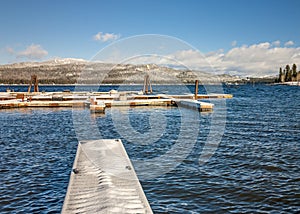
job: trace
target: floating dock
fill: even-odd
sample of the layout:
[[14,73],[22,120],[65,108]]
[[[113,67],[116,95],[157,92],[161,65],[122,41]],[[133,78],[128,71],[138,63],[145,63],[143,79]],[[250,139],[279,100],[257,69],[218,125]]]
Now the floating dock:
[[0,109],[16,108],[35,107],[89,107],[92,113],[104,113],[106,108],[122,106],[127,106],[131,107],[138,106],[176,106],[190,108],[203,112],[212,111],[214,106],[214,105],[208,102],[200,101],[198,100],[213,99],[225,99],[232,98],[232,94],[200,94],[192,95],[194,94],[174,95],[162,94],[152,95],[144,94],[140,91],[122,91],[120,92],[113,90],[109,92],[41,92],[27,93],[15,92],[0,92]]
[[38,101],[24,102],[16,100],[12,100],[8,101],[0,101],[0,109],[18,108],[33,107],[85,107],[85,102],[79,101],[63,101],[65,102],[57,101]]
[[195,110],[202,112],[208,112],[213,110],[214,104],[209,103],[205,102],[203,102],[196,100],[177,100],[176,103],[179,107],[183,107]]
[[[233,95],[231,94],[197,94],[196,97],[196,99],[228,99],[233,98]],[[164,97],[166,96],[171,97],[173,98],[182,100],[189,99],[191,100],[195,98],[195,95],[193,94],[177,95],[165,95],[161,94],[160,96],[164,96]]]
[[112,140],[103,140],[85,141],[79,142],[73,168],[71,174],[67,192],[62,209],[62,213],[114,213],[153,213],[129,158],[120,139]]

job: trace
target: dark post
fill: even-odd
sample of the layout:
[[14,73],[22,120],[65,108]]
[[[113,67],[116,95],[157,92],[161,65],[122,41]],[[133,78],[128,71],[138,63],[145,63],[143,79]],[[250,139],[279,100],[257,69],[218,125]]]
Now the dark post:
[[149,75],[147,74],[146,73],[144,80],[144,87],[143,91],[146,95],[147,94],[149,93],[148,88],[150,89],[150,93],[152,93],[152,88]]
[[198,90],[198,80],[196,80],[195,83],[195,95],[194,99],[197,100]]
[[37,75],[32,75],[31,78],[30,84],[28,88],[28,93],[30,93],[32,84],[34,84],[34,92],[39,92],[38,83]]
[[37,75],[34,75],[34,92],[39,92],[38,83]]

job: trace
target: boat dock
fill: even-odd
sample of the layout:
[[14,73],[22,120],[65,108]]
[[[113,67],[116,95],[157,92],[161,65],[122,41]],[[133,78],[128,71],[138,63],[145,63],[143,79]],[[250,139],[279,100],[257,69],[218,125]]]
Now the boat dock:
[[116,139],[108,140],[104,140],[83,141],[79,142],[75,159],[67,191],[62,210],[62,213],[146,213],[153,213],[144,192],[129,158],[123,145],[121,140]]
[[214,104],[209,103],[205,102],[203,102],[196,100],[178,100],[174,102],[176,102],[177,106],[182,107],[183,107],[195,110],[202,112],[208,112],[213,110]]
[[177,106],[190,108],[201,111],[212,111],[214,106],[214,105],[208,102],[198,101],[198,99],[204,100],[207,99],[223,99],[232,98],[232,95],[228,94],[197,94],[195,100],[195,95],[191,94],[181,95],[176,95],[160,94],[154,95],[144,94],[140,91],[122,91],[120,92],[114,90],[107,92],[35,92],[31,93],[11,92],[0,92],[0,109],[36,107],[86,107],[90,108],[91,112],[100,112],[104,113],[106,108],[122,106],[128,106],[132,107],[137,106]]

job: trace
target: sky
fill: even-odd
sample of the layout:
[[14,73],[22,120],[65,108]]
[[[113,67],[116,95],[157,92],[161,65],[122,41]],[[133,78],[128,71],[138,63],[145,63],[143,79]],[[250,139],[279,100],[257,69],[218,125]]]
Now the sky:
[[[7,64],[26,61],[43,61],[58,58],[76,58],[90,60],[102,50],[123,42],[130,38],[131,44],[142,48],[153,43],[149,42],[134,42],[133,37],[145,35],[162,35],[178,42],[187,44],[183,49],[180,44],[174,48],[170,48],[166,55],[192,68],[204,70],[206,66],[201,66],[201,58],[205,58],[217,73],[225,73],[246,76],[259,76],[277,74],[280,66],[295,63],[300,66],[300,0],[213,0],[113,0],[107,1],[99,0],[72,1],[68,0],[0,0],[0,64]],[[145,54],[146,51],[138,53]],[[152,38],[146,36],[148,40]]]

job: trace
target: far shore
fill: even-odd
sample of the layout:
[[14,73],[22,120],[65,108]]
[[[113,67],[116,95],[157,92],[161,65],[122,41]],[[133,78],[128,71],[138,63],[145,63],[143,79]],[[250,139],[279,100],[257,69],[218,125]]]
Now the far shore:
[[300,86],[300,82],[298,81],[291,81],[289,82],[275,83],[273,84],[276,85],[283,85],[296,86]]
[[[102,84],[39,84],[39,86],[54,86],[52,87],[59,86],[121,86],[143,86],[143,83],[139,83],[133,84],[134,83],[129,84],[119,83],[120,84],[114,83],[106,83]],[[154,83],[150,84],[154,86],[157,85],[190,85],[194,85],[194,83],[180,83],[182,84],[174,83]],[[29,86],[29,84],[0,84],[0,86]],[[212,82],[210,83],[205,83],[205,85],[218,85],[223,82],[218,82],[214,83]]]

